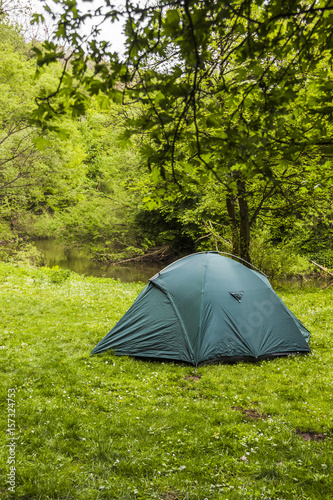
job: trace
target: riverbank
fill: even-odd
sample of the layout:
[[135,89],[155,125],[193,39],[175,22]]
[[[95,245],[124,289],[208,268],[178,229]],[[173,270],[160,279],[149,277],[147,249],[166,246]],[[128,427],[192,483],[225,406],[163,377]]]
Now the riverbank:
[[165,265],[161,263],[129,262],[112,265],[105,263],[95,262],[88,253],[77,247],[72,247],[62,244],[51,239],[42,239],[29,242],[25,242],[21,243],[18,250],[15,242],[7,245],[0,252],[0,262],[2,257],[3,261],[10,260],[22,264],[30,264],[37,267],[45,266],[50,268],[59,267],[82,275],[113,279],[128,283],[141,281],[145,283]]
[[[89,356],[90,351],[129,307],[142,288],[142,284],[116,282],[110,279],[82,277],[61,269],[36,269],[0,263],[1,393],[6,395],[10,389],[15,389],[14,437],[15,481],[15,498],[72,499],[210,499],[266,498],[279,499],[330,499],[333,487],[332,468],[332,404],[333,290],[291,289],[280,290],[279,295],[312,333],[310,344],[313,354],[308,356],[283,358],[257,364],[213,365],[195,368],[185,365],[145,362],[108,353],[101,356]],[[10,449],[3,440],[1,450],[1,498],[11,498],[8,483]],[[8,428],[7,417],[1,424],[4,433]]]
[[[0,248],[0,261],[10,261],[34,266],[58,267],[83,275],[110,278],[129,283],[139,281],[145,283],[153,276],[167,265],[181,257],[168,258],[159,262],[154,261],[150,262],[129,260],[121,263],[96,262],[89,253],[80,248],[68,246],[52,239],[45,238],[31,241],[12,242]],[[313,287],[324,288],[332,283],[332,276],[311,264],[312,272],[292,272],[286,276],[282,273],[275,274],[275,269],[269,277],[274,286],[291,287]]]

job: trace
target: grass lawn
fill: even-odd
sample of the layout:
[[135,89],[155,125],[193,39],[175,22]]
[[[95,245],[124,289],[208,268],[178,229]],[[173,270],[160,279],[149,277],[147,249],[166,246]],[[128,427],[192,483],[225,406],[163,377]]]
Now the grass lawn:
[[[310,344],[314,354],[306,356],[295,356],[252,364],[192,366],[170,363],[146,362],[107,353],[97,356],[88,356],[91,350],[128,308],[142,288],[142,284],[125,284],[108,279],[86,278],[58,269],[35,269],[0,263],[0,364],[1,406],[0,498],[35,499],[162,499],[166,500],[199,499],[277,499],[333,499],[333,369],[333,288],[321,291],[312,289],[278,290],[279,295],[312,333]],[[10,478],[15,486],[11,492]]]

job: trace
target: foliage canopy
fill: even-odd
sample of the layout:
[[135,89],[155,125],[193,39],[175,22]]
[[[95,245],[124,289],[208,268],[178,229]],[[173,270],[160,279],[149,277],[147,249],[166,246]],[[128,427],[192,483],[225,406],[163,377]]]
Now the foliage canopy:
[[[229,2],[177,0],[143,4],[127,1],[124,8],[119,8],[107,1],[100,8],[81,13],[78,2],[56,1],[60,12],[59,16],[49,7],[45,8],[57,22],[56,40],[69,42],[71,50],[66,53],[53,43],[45,43],[43,49],[35,49],[40,67],[57,59],[64,59],[63,73],[56,94],[41,96],[35,119],[48,120],[68,107],[75,116],[84,112],[88,96],[95,96],[106,106],[107,99],[120,100],[125,103],[140,102],[139,112],[129,114],[124,140],[138,133],[143,134],[141,153],[152,171],[156,171],[157,189],[145,199],[153,205],[152,199],[174,199],[176,185],[186,193],[193,184],[205,184],[213,180],[223,185],[227,193],[227,209],[234,228],[234,251],[249,259],[251,219],[255,220],[266,200],[298,173],[298,194],[302,192],[299,177],[305,175],[310,178],[308,185],[329,184],[332,178],[324,173],[331,168],[332,139],[331,70],[333,42],[332,35],[333,1],[289,1],[233,0]],[[97,41],[101,24],[96,24],[90,37],[79,30],[88,19],[111,22],[124,18],[126,38],[126,51],[124,57],[111,51],[106,41]],[[252,179],[266,186],[252,216],[249,212],[249,191],[253,191]],[[57,107],[52,100],[58,93],[68,98]]]
[[[290,245],[290,237],[298,248],[310,252],[327,248],[332,230],[329,210],[332,190],[331,21],[331,2],[227,2],[160,1],[157,5],[128,2],[121,8],[104,1],[94,10],[94,2],[61,1],[48,3],[46,9],[57,23],[55,39],[34,45],[35,60],[30,60],[31,46],[2,20],[0,26],[0,43],[2,71],[0,109],[3,142],[0,149],[1,210],[8,227],[18,228],[17,212],[25,210],[39,218],[38,236],[54,233],[65,237],[67,242],[93,245],[93,251],[109,259],[111,254],[130,248],[137,254],[157,245],[170,245],[181,251],[218,248],[250,258],[250,240],[254,238],[251,252],[256,255],[255,245],[264,235],[273,242]],[[115,54],[98,33],[104,23],[111,23],[123,18],[126,31],[126,50],[124,55]],[[91,36],[84,30],[85,22],[97,22]],[[4,137],[22,124],[23,131]],[[15,149],[19,144],[26,149],[16,156]],[[149,178],[142,168],[145,163],[151,171]],[[83,5],[89,5],[90,11],[79,11]],[[33,76],[36,66],[39,79],[35,82]]]

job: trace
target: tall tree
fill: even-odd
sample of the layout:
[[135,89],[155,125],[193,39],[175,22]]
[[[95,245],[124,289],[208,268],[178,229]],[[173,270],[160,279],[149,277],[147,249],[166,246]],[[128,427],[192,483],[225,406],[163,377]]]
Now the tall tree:
[[[60,41],[67,40],[73,49],[66,54],[54,44],[46,43],[43,51],[35,49],[39,65],[47,64],[58,58],[64,60],[64,69],[57,92],[52,95],[41,95],[36,120],[47,120],[69,107],[75,115],[83,112],[87,95],[97,95],[102,100],[106,98],[141,101],[142,111],[129,119],[126,137],[143,130],[147,137],[142,150],[150,170],[156,170],[160,175],[159,195],[170,194],[170,183],[185,190],[191,179],[201,183],[214,178],[227,188],[227,211],[234,229],[234,249],[248,260],[251,221],[248,205],[248,180],[257,177],[269,181],[263,196],[274,193],[293,163],[301,165],[300,159],[319,154],[326,158],[325,169],[332,150],[332,128],[326,125],[332,121],[331,84],[333,0],[293,0],[289,1],[235,0],[225,2],[190,0],[164,0],[143,6],[127,0],[124,9],[117,8],[107,1],[99,8],[82,14],[76,1],[59,0],[55,3],[61,7],[55,36]],[[127,41],[125,59],[110,51],[106,42],[96,40],[100,26],[95,26],[92,39],[80,31],[83,23],[92,18],[111,23],[121,17],[125,19]],[[58,107],[53,101],[59,92],[69,98]],[[56,20],[58,15],[49,7],[45,7]],[[69,64],[73,73],[67,73]]]
[[19,216],[26,210],[34,211],[46,206],[51,210],[60,205],[64,206],[73,203],[73,184],[82,177],[83,141],[78,140],[78,124],[63,117],[57,123],[57,129],[59,133],[59,124],[66,122],[66,127],[70,133],[70,138],[56,134],[51,129],[43,130],[30,118],[36,106],[35,98],[42,87],[51,90],[57,83],[60,67],[52,67],[53,71],[46,69],[37,84],[34,77],[35,73],[34,61],[29,60],[29,46],[25,42],[17,28],[4,20],[0,24],[0,216],[13,230],[17,229]]

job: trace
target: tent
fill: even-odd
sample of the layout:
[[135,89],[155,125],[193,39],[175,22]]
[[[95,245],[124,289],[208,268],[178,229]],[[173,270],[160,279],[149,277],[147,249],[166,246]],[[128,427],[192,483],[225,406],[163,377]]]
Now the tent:
[[216,252],[203,252],[187,256],[169,265],[149,280],[146,286],[126,313],[107,335],[93,349],[92,354],[100,353],[110,348],[118,355],[128,355],[141,357],[183,361],[196,365],[207,362],[220,361],[255,360],[296,353],[303,354],[311,352],[308,343],[310,333],[285,305],[273,290],[266,276]]

